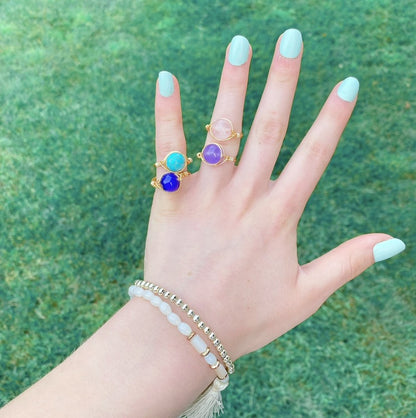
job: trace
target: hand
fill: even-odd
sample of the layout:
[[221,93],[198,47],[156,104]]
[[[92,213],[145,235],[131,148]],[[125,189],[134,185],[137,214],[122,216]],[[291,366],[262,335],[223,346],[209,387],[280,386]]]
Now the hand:
[[[145,255],[145,279],[173,291],[194,308],[216,333],[234,359],[261,347],[283,334],[312,315],[333,292],[368,268],[376,260],[389,257],[404,249],[404,243],[385,234],[370,234],[355,238],[310,263],[300,266],[297,257],[297,226],[307,202],[330,160],[354,107],[358,90],[358,81],[351,76],[334,87],[316,120],[277,180],[271,182],[270,177],[285,135],[300,68],[303,47],[300,33],[292,29],[285,32],[278,40],[266,85],[240,161],[236,167],[231,160],[215,167],[202,163],[199,171],[182,179],[180,189],[175,194],[156,189],[150,220]],[[235,132],[241,132],[244,102],[252,50],[244,37],[235,37],[227,50],[218,94],[211,122],[224,117],[232,121]],[[156,152],[158,162],[173,150],[186,154],[186,144],[182,123],[179,86],[178,81],[167,72],[160,75],[156,90]],[[235,137],[222,144],[225,154],[232,157],[237,155],[240,139]],[[205,144],[216,142],[209,133]],[[167,171],[157,168],[158,179]]]

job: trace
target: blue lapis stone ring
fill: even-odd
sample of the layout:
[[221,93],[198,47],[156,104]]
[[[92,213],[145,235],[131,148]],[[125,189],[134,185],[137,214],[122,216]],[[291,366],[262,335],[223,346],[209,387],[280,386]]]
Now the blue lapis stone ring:
[[192,158],[186,157],[181,153],[177,151],[173,151],[166,156],[163,160],[155,163],[155,167],[162,167],[169,171],[174,173],[178,173],[185,172],[188,164],[192,163]]
[[151,182],[151,185],[155,188],[168,192],[174,192],[178,190],[180,186],[182,179],[187,176],[191,174],[187,171],[178,173],[172,172],[168,172],[162,175],[160,179],[154,177]]

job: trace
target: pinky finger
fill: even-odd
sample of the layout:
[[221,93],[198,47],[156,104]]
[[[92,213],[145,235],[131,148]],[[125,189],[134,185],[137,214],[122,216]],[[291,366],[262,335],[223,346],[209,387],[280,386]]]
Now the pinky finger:
[[376,262],[385,260],[398,254],[405,249],[405,244],[400,240],[385,234],[367,234],[352,239],[346,242],[324,255],[301,267],[299,279],[299,287],[304,295],[309,299],[312,298],[317,304],[316,309],[333,293],[339,288],[349,281],[356,277],[369,267]]

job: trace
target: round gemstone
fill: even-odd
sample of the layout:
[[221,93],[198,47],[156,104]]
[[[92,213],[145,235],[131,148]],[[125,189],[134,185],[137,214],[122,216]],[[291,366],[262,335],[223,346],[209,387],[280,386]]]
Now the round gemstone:
[[166,165],[167,169],[171,171],[176,172],[180,171],[184,169],[186,165],[186,161],[184,155],[183,155],[179,152],[172,152],[167,156],[166,161]]
[[211,124],[210,130],[212,134],[217,140],[224,141],[229,139],[232,137],[233,133],[232,125],[230,121],[226,119],[218,119]]
[[204,147],[204,149],[202,153],[204,161],[208,164],[213,165],[219,164],[222,160],[223,159],[223,155],[222,150],[220,146],[216,144],[209,144]]
[[174,173],[169,172],[163,175],[160,180],[160,183],[164,191],[171,192],[173,192],[179,189],[180,184],[180,180],[178,176]]

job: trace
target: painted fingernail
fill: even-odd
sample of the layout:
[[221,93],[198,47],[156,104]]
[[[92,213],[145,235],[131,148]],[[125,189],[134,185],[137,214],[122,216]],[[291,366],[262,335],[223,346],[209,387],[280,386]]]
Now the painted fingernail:
[[159,74],[159,90],[160,94],[164,97],[169,97],[173,94],[174,90],[174,85],[173,78],[172,74],[166,71],[161,71]]
[[249,41],[244,37],[240,35],[235,35],[231,42],[228,57],[228,59],[231,64],[235,66],[240,66],[247,62],[249,56],[249,52],[250,48]]
[[342,81],[338,88],[337,93],[340,98],[345,101],[350,102],[354,101],[358,93],[359,89],[359,81],[354,77],[348,77]]
[[402,252],[406,247],[405,243],[399,239],[393,238],[376,244],[373,248],[373,253],[375,262],[383,261],[392,257]]
[[302,35],[300,31],[296,29],[291,28],[291,29],[286,30],[283,34],[280,44],[279,51],[282,56],[286,58],[296,58],[300,53],[302,45]]

